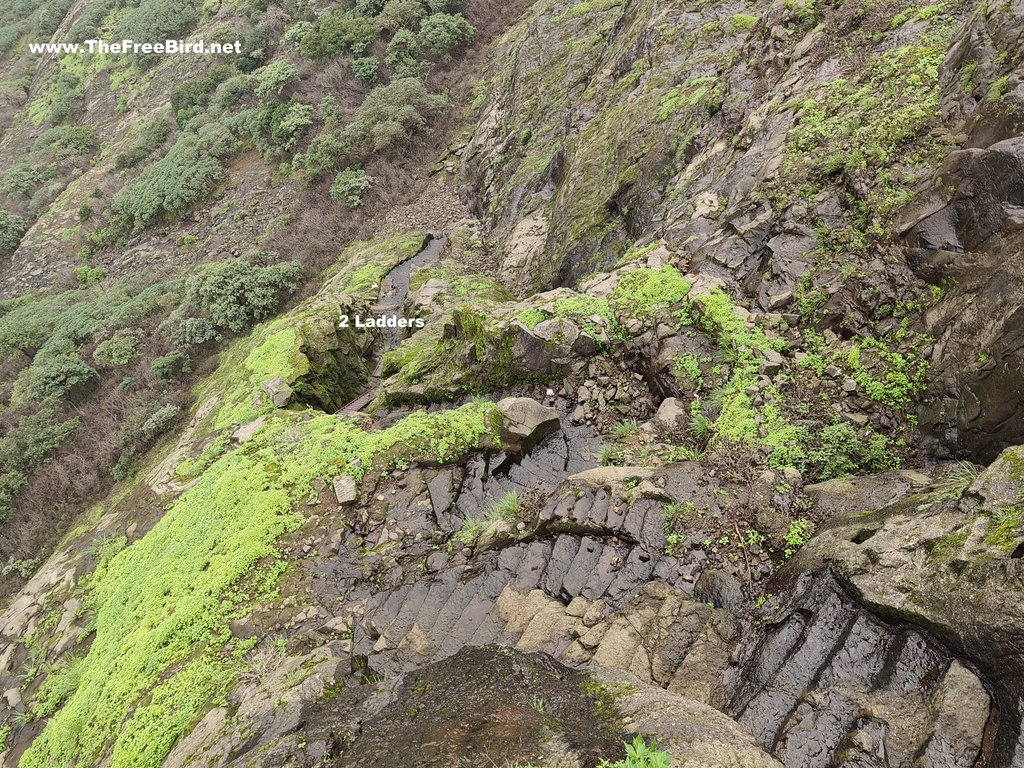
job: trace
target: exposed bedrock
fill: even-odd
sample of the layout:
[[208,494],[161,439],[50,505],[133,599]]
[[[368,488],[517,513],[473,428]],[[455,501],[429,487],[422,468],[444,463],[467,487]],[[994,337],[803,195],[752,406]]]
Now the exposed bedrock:
[[[950,153],[917,199],[901,215],[895,228],[902,233],[908,262],[919,276],[946,290],[945,298],[925,315],[925,331],[936,340],[932,349],[928,391],[919,412],[926,450],[937,456],[960,455],[991,462],[1005,447],[1024,441],[1024,389],[1021,384],[1024,323],[1019,292],[1024,266],[1024,88],[1018,69],[998,79],[1000,98],[984,98],[957,90],[950,82],[943,94],[943,113],[963,122],[963,147]],[[999,13],[975,14],[946,58],[944,69],[951,72],[960,66],[979,73],[981,80],[997,76],[998,48],[1004,44],[1018,49],[1024,36],[1024,6],[1017,2],[1006,5]]]
[[[1024,606],[1021,563],[1024,541],[1020,531],[1023,450],[1009,449],[967,487],[939,484],[881,509],[841,516],[824,526],[783,573],[784,578],[816,579],[811,575],[826,567],[863,607],[883,620],[912,625],[939,641],[982,678],[992,691],[994,707],[991,724],[994,746],[989,765],[1006,766],[1024,763],[1024,741],[1021,734],[1024,687]],[[983,720],[980,690],[971,682],[973,709],[961,701],[960,724]],[[962,737],[943,740],[958,748],[974,742]],[[875,655],[886,644],[873,643]],[[956,672],[963,683],[966,672]],[[814,593],[798,586],[797,592]]]
[[942,766],[971,768],[979,758],[990,713],[989,693],[976,674],[948,655],[928,634],[913,628],[884,622],[856,604],[827,573],[808,574],[800,580],[785,607],[769,617],[762,638],[743,646],[740,665],[733,671],[733,695],[726,709],[786,766],[831,766],[848,768],[874,766]]
[[[380,742],[383,756],[423,742],[425,765],[440,765],[458,752],[474,766],[472,744],[533,744],[514,735],[534,721],[538,698],[545,699],[549,721],[565,724],[569,751],[585,766],[604,742],[566,708],[564,695],[519,676],[524,664],[562,672],[556,687],[577,680],[561,666],[629,676],[646,710],[619,696],[614,705],[640,733],[661,735],[651,722],[690,734],[689,751],[674,752],[684,765],[774,766],[800,767],[971,768],[990,754],[997,732],[1000,751],[989,765],[1013,765],[1015,667],[1005,659],[1020,619],[1012,589],[995,581],[1013,559],[985,545],[995,564],[957,571],[957,557],[931,571],[928,557],[948,557],[942,542],[979,514],[970,500],[981,496],[996,504],[1018,492],[1006,473],[993,467],[961,502],[945,500],[921,510],[940,491],[919,473],[891,474],[813,489],[816,500],[835,518],[769,586],[780,595],[769,600],[755,625],[746,624],[742,581],[693,552],[666,555],[663,506],[682,497],[712,504],[724,495],[718,482],[688,462],[658,468],[596,467],[574,451],[593,439],[563,420],[563,427],[522,456],[480,455],[461,467],[409,469],[367,492],[365,511],[311,563],[313,606],[300,612],[295,630],[330,652],[337,668],[320,682],[323,689],[346,685],[336,699],[306,692],[291,737],[342,756],[342,765],[392,765],[367,747]],[[280,738],[246,743],[243,724],[225,738],[239,767],[260,747],[260,755],[289,754]],[[515,523],[486,513],[512,489],[521,501]],[[507,651],[474,651],[486,645],[545,655],[520,662]],[[475,519],[485,522],[472,536],[449,538]],[[737,720],[717,720],[709,705]],[[496,691],[506,697],[507,708],[496,707]],[[455,703],[474,703],[475,715]]]

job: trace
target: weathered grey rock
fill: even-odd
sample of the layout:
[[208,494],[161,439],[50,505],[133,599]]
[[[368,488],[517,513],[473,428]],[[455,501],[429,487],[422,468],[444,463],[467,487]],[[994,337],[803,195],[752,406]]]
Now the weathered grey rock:
[[504,547],[516,540],[516,529],[507,521],[500,519],[493,521],[486,526],[474,543],[474,547],[478,550],[484,550]]
[[24,711],[25,707],[24,707],[20,690],[17,688],[11,688],[3,692],[3,697],[9,709],[17,712]]
[[767,349],[764,354],[764,358],[759,366],[759,374],[771,377],[779,373],[782,369],[784,361],[781,355],[773,349]]
[[237,428],[232,434],[232,440],[239,444],[244,444],[266,423],[267,419],[264,415],[254,420]]
[[434,310],[438,309],[442,298],[449,290],[449,285],[446,281],[436,278],[430,278],[417,291],[408,298],[408,304],[416,311],[421,312]]
[[580,335],[580,331],[576,324],[567,319],[559,318],[551,318],[540,323],[532,329],[533,334],[542,340],[570,348],[574,345]]
[[689,412],[682,401],[677,398],[671,397],[663,400],[652,420],[653,424],[665,430],[674,431],[685,427],[689,419]]
[[359,498],[359,490],[354,478],[348,475],[339,475],[333,479],[332,485],[337,502],[341,505],[353,504]]
[[290,401],[293,393],[292,389],[286,381],[283,376],[278,376],[262,384],[262,388],[267,394],[275,406],[279,408],[285,407]]
[[505,398],[497,403],[502,415],[501,438],[504,444],[516,451],[527,452],[545,437],[559,429],[560,425],[558,413],[555,409],[547,407],[530,398]]
[[[782,768],[782,764],[768,754],[747,730],[725,715],[709,706],[660,688],[641,687],[618,698],[616,704],[624,716],[626,725],[639,733],[648,735],[673,757],[672,765],[681,768]],[[601,676],[614,691],[616,686],[630,685],[630,677],[614,676]]]
[[903,470],[870,476],[837,478],[805,486],[803,491],[814,501],[816,513],[824,517],[849,514],[883,507],[922,489],[932,482],[932,478],[916,470]]
[[654,475],[654,470],[649,468],[632,466],[622,467],[609,466],[595,468],[574,474],[567,478],[569,482],[577,485],[597,488],[622,484],[631,480],[641,480],[646,479]]

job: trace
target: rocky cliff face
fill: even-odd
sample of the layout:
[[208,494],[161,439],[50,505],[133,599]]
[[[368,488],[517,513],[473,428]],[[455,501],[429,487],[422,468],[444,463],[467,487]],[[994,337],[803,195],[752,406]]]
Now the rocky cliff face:
[[[269,41],[253,69],[173,97],[177,132],[223,143],[221,182],[173,214],[121,231],[117,243],[95,236],[96,263],[138,277],[136,254],[194,231],[196,274],[149,285],[144,312],[126,286],[86,272],[77,290],[18,298],[0,313],[6,419],[20,415],[40,381],[69,385],[37,412],[85,419],[99,392],[175,393],[174,413],[137,446],[113,490],[98,484],[87,508],[35,565],[10,546],[11,599],[0,621],[0,715],[4,766],[570,766],[627,765],[654,740],[676,766],[965,768],[1024,765],[1019,564],[1024,547],[1018,306],[1024,200],[1024,6],[1019,2],[686,3],[542,0],[514,13],[471,1],[464,12],[482,36],[436,52],[431,24],[460,35],[454,6],[408,4],[307,14],[277,4],[248,8],[243,19]],[[114,185],[105,149],[56,185],[3,269],[12,296],[65,263],[45,235],[95,177]],[[357,158],[377,185],[339,240],[361,227],[368,237],[325,254],[302,249],[225,268],[216,260],[221,236],[285,248],[301,234],[326,239],[348,195],[361,195]],[[165,102],[180,72],[135,69],[138,105]],[[333,12],[371,38],[317,60]],[[339,318],[392,312],[423,320],[422,329],[376,329],[340,324]],[[434,146],[388,151],[444,110],[429,86],[454,98],[459,109],[432,121]],[[15,515],[26,515],[35,464],[3,474]],[[292,136],[276,111],[253,128],[258,95],[311,121]],[[36,141],[29,111],[4,126],[7,155]],[[173,375],[159,375],[173,351],[141,352],[146,336],[185,340]],[[376,55],[383,90],[358,95],[349,77]],[[97,126],[92,95],[79,122],[49,114],[37,127]],[[121,92],[103,66],[85,77],[100,100]],[[195,34],[242,16],[226,6],[192,22]],[[294,216],[270,226],[271,200],[300,195]],[[56,441],[40,458],[62,468],[83,454]],[[335,204],[308,164],[331,168]],[[25,342],[13,331],[58,312]],[[241,200],[254,206],[252,217],[227,212]],[[14,467],[25,441],[0,453]],[[73,3],[64,28],[88,10]]]

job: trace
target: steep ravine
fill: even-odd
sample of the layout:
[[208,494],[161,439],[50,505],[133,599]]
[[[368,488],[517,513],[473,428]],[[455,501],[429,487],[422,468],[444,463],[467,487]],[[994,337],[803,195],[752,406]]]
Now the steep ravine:
[[[463,200],[421,230],[424,213],[343,248],[308,296],[236,336],[195,384],[184,426],[146,452],[139,471],[90,508],[0,615],[0,722],[4,768],[439,766],[593,768],[624,759],[623,742],[655,742],[682,768],[1002,768],[1024,766],[1024,463],[1018,297],[1024,181],[1024,2],[724,4],[539,0],[494,43],[436,184]],[[425,320],[415,332],[351,330],[338,317],[392,314]],[[441,204],[428,190],[416,210]]]

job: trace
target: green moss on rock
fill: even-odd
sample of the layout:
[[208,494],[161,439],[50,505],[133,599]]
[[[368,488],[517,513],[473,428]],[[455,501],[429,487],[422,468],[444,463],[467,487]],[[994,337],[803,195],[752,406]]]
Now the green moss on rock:
[[112,768],[156,768],[210,702],[234,679],[236,664],[224,648],[231,639],[228,623],[248,613],[253,601],[271,595],[283,567],[277,539],[302,523],[295,504],[311,495],[314,480],[348,473],[358,480],[370,469],[417,461],[444,463],[499,440],[500,415],[495,404],[481,403],[438,414],[415,413],[386,430],[366,433],[350,422],[323,413],[307,418],[291,414],[274,415],[250,441],[215,460],[142,539],[104,559],[86,583],[88,607],[95,612],[95,638],[63,694],[66,699],[20,761],[23,768],[93,763],[109,753]]

